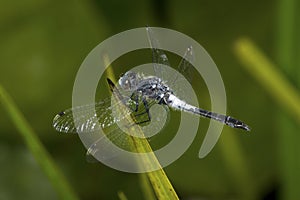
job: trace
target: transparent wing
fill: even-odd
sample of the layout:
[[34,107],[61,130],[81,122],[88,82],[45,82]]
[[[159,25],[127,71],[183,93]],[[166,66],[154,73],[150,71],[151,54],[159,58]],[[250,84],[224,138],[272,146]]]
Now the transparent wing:
[[[128,133],[125,129],[125,132],[121,130],[118,126],[116,126],[112,128],[111,127],[109,132],[108,132],[103,136],[99,137],[88,149],[86,154],[86,158],[88,162],[99,162],[97,159],[101,158],[102,160],[106,160],[118,158],[119,159],[122,155],[118,149],[114,147],[117,146],[122,149],[131,152],[133,151],[132,146],[132,141],[129,141],[131,136],[126,133]],[[151,118],[151,125],[145,126],[138,127],[143,130],[141,131],[146,134],[149,133],[148,129],[152,129],[150,132],[157,131],[158,132],[163,128],[168,121],[170,116],[169,117],[169,107],[165,106],[161,108],[166,110],[168,116],[165,122],[162,118],[157,116],[159,118]],[[134,123],[132,124],[128,124],[128,128],[134,126],[138,126],[139,124]],[[152,135],[143,135],[149,139]],[[141,112],[145,111],[143,106]],[[144,118],[147,118],[146,114],[144,114]],[[152,130],[157,128],[159,130]]]
[[193,93],[191,89],[191,84],[193,77],[193,71],[194,55],[192,47],[190,47],[186,49],[184,56],[181,60],[178,66],[177,70],[171,70],[169,71],[169,75],[170,79],[167,83],[169,87],[173,90],[174,94],[180,99],[190,104],[195,104],[197,101],[194,97]]
[[[126,121],[125,119],[134,112],[137,112],[129,108],[133,105],[137,105],[135,101],[124,95],[126,93],[121,93],[121,90],[115,88],[113,92],[112,98],[110,97],[102,100],[98,102],[87,105],[80,106],[68,109],[56,115],[53,120],[53,126],[57,131],[67,133],[76,133],[78,132],[83,133],[87,133],[97,131],[101,129],[107,129],[111,127],[116,123],[120,126],[125,126]],[[143,121],[142,117],[146,118],[146,110],[142,103],[138,110],[139,116],[137,121]],[[119,109],[120,104],[126,105],[128,109]],[[152,102],[148,105],[151,107],[154,102]],[[74,119],[74,113],[76,114]],[[142,112],[145,115],[141,115]]]
[[148,37],[152,50],[152,55],[154,66],[155,75],[165,81],[168,86],[173,89],[176,94],[182,99],[189,101],[189,97],[185,94],[189,87],[186,86],[186,84],[182,84],[187,81],[191,84],[193,77],[193,72],[194,54],[192,46],[187,48],[185,53],[178,66],[177,70],[180,74],[173,72],[165,67],[161,66],[164,65],[170,66],[168,59],[164,51],[160,49],[160,45],[158,40],[156,39],[152,30],[150,27],[146,27],[147,31]]
[[[68,109],[60,113],[55,116],[53,122],[53,126],[57,131],[67,133],[75,133],[79,132],[86,133],[95,131],[107,128],[111,126],[118,121],[120,121],[125,117],[132,113],[124,110],[120,115],[116,116],[118,117],[112,115],[112,111],[115,106],[119,106],[117,105],[124,102],[120,101],[111,106],[111,98],[107,98],[103,100],[93,104],[85,105]],[[73,117],[73,113],[76,113],[76,118]],[[127,99],[128,103],[133,100]]]
[[124,132],[125,131],[121,130],[118,126],[116,126],[107,133],[106,134],[101,136],[89,147],[87,151],[86,156],[88,162],[98,162],[97,158],[101,158],[101,160],[108,160],[114,158],[118,158],[119,159],[122,154],[122,150],[121,152],[120,149],[131,152],[134,152],[135,150],[133,145],[131,136],[128,134],[129,128],[130,127],[134,126],[138,126],[138,125],[134,123],[128,125],[128,130]]
[[[183,58],[181,60],[178,66],[178,70],[184,77],[185,78],[191,83],[193,78],[193,72],[192,72],[194,60],[194,54],[192,46],[188,47],[185,53]],[[177,73],[174,78],[169,82],[169,86],[175,85],[176,82],[179,81],[180,77]]]
[[[95,125],[99,122],[98,120],[98,116],[93,114],[92,115],[94,108],[97,113],[104,116],[108,111],[109,106],[110,108],[110,98],[105,99],[105,100],[98,102],[94,104],[85,105],[68,109],[62,112],[61,112],[55,116],[53,122],[53,126],[57,131],[67,133],[77,133],[77,130],[81,130],[83,132],[88,132],[93,131],[99,129],[99,126]],[[79,115],[75,120],[73,117],[73,112],[75,112],[79,114]],[[76,121],[76,126],[75,124]]]
[[166,76],[167,74],[164,68],[164,67],[161,66],[164,65],[170,66],[168,59],[166,55],[163,50],[161,50],[159,42],[154,36],[154,34],[151,28],[149,27],[146,28],[147,32],[148,38],[152,51],[152,59],[155,75],[163,80],[166,80]]
[[89,147],[86,154],[86,158],[88,162],[99,162],[97,158],[101,158],[102,160],[106,160],[111,159],[118,156],[119,155],[119,151],[117,150],[115,146],[117,146],[125,150],[131,151],[130,150],[130,142],[128,141],[129,137],[129,136],[124,133],[121,129],[117,128],[115,128],[115,129],[106,134],[106,135],[99,138]]

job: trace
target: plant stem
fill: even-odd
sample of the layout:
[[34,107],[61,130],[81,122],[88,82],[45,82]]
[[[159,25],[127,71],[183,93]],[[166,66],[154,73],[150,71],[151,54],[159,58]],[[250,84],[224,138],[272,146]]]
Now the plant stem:
[[12,121],[15,125],[25,142],[27,146],[46,175],[59,195],[60,199],[75,200],[79,199],[68,183],[63,175],[55,164],[51,157],[42,144],[38,138],[36,134],[30,126],[22,114],[18,109],[9,95],[5,92],[4,88],[0,86],[0,101],[3,105]]
[[296,121],[300,122],[300,96],[295,87],[282,75],[271,61],[256,47],[252,41],[246,38],[241,38],[236,41],[235,46],[235,52],[238,58],[241,62],[247,71],[256,79],[277,102],[292,116],[293,116]]

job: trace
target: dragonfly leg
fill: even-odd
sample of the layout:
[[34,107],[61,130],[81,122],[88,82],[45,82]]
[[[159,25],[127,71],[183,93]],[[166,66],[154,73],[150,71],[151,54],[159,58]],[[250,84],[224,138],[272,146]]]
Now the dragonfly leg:
[[148,119],[147,119],[143,121],[137,121],[136,124],[141,124],[146,123],[151,121],[151,116],[149,110],[149,106],[147,101],[144,97],[142,100],[145,108],[145,111],[141,113],[135,115],[135,117],[137,117],[142,115],[147,114]]
[[138,111],[139,103],[139,96],[134,93],[133,92],[130,98],[130,99],[134,100],[135,104],[135,109],[132,111],[137,112]]

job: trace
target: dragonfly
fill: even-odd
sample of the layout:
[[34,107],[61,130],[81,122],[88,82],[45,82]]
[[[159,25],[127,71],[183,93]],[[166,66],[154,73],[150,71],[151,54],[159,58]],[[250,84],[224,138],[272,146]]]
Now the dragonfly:
[[[171,81],[164,80],[165,72],[162,65],[170,66],[166,53],[159,47],[159,41],[155,38],[151,29],[147,27],[147,33],[152,52],[153,68],[156,75],[147,75],[132,71],[128,71],[120,77],[116,85],[112,80],[107,77],[107,83],[111,91],[119,100],[112,105],[111,97],[101,100],[89,105],[85,105],[68,109],[59,113],[54,117],[53,126],[57,131],[67,133],[88,133],[97,131],[101,129],[105,129],[109,130],[108,135],[115,139],[119,137],[121,130],[115,125],[129,116],[133,116],[135,125],[142,126],[151,122],[150,108],[155,104],[160,105],[173,110],[185,112],[217,121],[233,128],[242,129],[246,131],[250,131],[250,127],[243,122],[233,117],[213,112],[191,105],[176,95],[176,91],[174,91],[172,86],[178,81],[179,77],[175,75]],[[193,56],[193,49],[191,45],[187,49],[177,69],[177,71],[187,77],[188,81],[191,81],[191,72]],[[112,110],[120,104],[125,105],[127,110],[118,115],[112,115]],[[88,154],[93,155],[100,146],[96,144],[103,139],[101,137],[88,148]],[[74,119],[73,112],[79,113]],[[94,115],[92,109],[96,111]]]

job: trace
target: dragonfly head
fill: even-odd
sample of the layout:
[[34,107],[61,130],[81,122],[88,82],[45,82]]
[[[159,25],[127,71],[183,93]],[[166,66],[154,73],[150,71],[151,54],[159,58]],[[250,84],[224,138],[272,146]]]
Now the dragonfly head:
[[118,82],[120,87],[124,90],[127,91],[131,91],[135,89],[136,89],[137,83],[137,74],[135,72],[129,71],[127,72],[120,77]]

